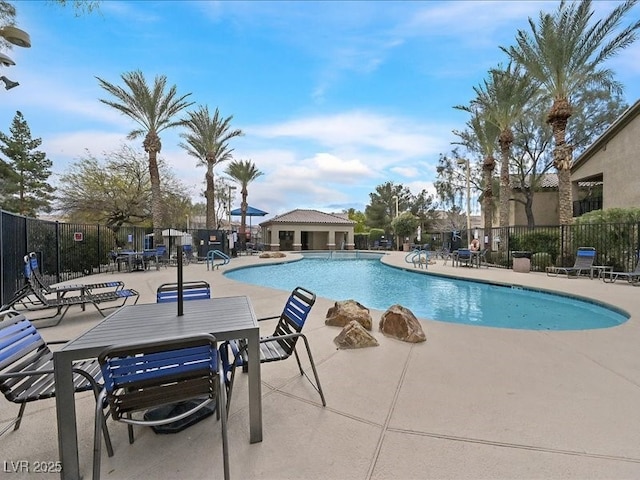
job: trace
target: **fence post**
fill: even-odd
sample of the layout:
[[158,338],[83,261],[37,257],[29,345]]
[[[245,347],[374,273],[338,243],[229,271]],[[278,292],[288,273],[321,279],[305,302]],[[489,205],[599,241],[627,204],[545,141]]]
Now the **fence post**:
[[56,267],[56,283],[59,283],[61,280],[61,262],[60,253],[61,255],[60,248],[60,226],[59,221],[55,221],[55,239],[56,247],[55,251],[56,261],[55,263]]

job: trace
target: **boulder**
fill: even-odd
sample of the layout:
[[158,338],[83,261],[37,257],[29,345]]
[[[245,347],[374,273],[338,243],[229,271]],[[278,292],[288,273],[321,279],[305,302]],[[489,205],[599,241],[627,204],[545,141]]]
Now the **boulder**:
[[379,346],[379,342],[356,320],[353,320],[348,323],[334,340],[334,342],[339,349],[352,349]]
[[275,252],[264,252],[259,255],[259,258],[283,258],[287,255],[283,253],[278,251],[273,251]]
[[353,320],[357,321],[359,323],[367,330],[372,330],[372,318],[368,309],[355,300],[336,301],[334,305],[327,312],[325,321],[325,325],[343,327]]
[[403,341],[411,343],[418,343],[426,341],[426,336],[420,323],[412,312],[409,309],[397,304],[390,307],[381,317],[379,324],[380,331],[385,335]]

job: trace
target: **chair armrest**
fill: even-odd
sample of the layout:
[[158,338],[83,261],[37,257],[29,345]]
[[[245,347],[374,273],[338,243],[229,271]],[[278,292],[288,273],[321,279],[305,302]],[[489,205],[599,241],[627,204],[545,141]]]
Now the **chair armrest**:
[[276,315],[274,316],[265,317],[259,318],[257,320],[258,322],[261,321],[275,319],[280,318],[280,315]]

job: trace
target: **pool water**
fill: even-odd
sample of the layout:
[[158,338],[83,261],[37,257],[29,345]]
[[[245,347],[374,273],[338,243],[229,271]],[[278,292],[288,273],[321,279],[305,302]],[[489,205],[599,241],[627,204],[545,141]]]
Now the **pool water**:
[[357,259],[351,260],[306,258],[299,261],[235,269],[224,273],[229,278],[246,283],[289,291],[300,285],[319,296],[334,300],[354,299],[370,309],[385,310],[393,304],[399,304],[411,310],[417,317],[455,323],[517,329],[540,330],[577,330],[613,327],[628,321],[628,316],[599,304],[568,297],[517,287],[511,287],[443,277],[408,271],[384,265],[378,260]]

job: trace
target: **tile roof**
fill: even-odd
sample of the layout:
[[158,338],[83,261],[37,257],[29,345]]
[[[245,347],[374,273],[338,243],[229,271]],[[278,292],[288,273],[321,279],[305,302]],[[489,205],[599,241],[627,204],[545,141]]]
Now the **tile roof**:
[[301,224],[319,223],[324,224],[354,225],[357,222],[347,219],[344,214],[326,213],[316,210],[296,209],[291,211],[274,217],[259,224],[262,225],[260,226],[274,223]]
[[[538,187],[541,188],[558,188],[558,178],[556,173],[548,173],[540,175],[541,178]],[[520,189],[520,178],[515,175],[511,175],[511,185],[513,189]],[[528,185],[529,177],[528,175],[525,181]]]

